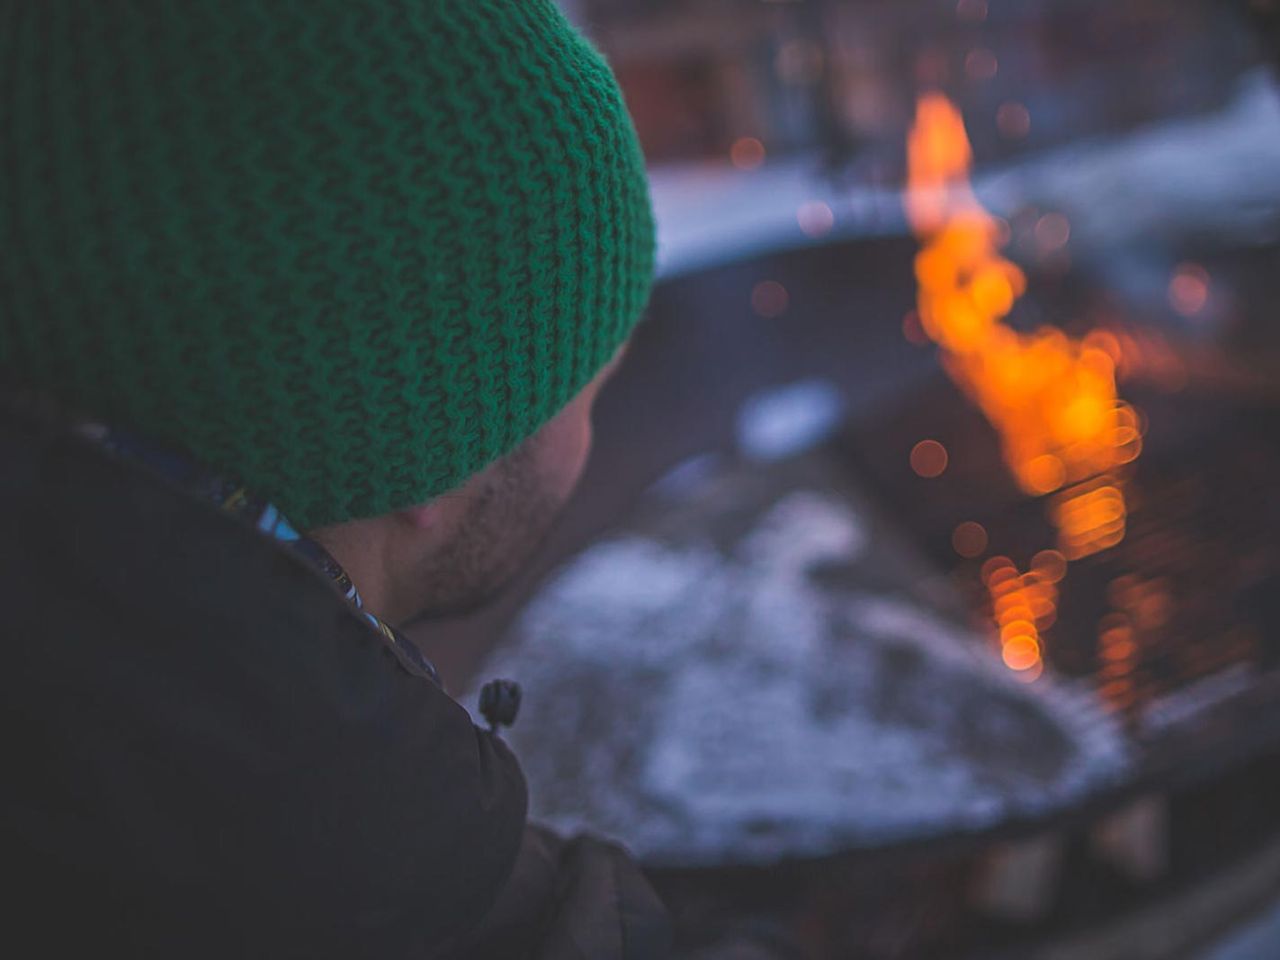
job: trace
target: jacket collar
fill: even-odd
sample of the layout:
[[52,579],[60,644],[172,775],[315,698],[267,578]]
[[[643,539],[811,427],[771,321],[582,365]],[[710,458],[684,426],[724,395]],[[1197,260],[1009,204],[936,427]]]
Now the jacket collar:
[[91,421],[80,421],[74,428],[77,434],[101,446],[116,455],[145,465],[188,491],[217,504],[222,511],[252,526],[265,535],[279,541],[324,574],[352,606],[356,608],[410,672],[424,674],[439,685],[440,681],[435,667],[406,636],[365,608],[357,587],[338,561],[319,543],[299,532],[283,513],[267,500],[252,493],[246,486],[212,471],[180,451],[113,426]]

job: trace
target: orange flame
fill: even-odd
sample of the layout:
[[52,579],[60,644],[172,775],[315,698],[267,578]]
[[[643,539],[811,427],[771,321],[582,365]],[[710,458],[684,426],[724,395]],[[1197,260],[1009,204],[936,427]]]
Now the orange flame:
[[[1003,322],[1027,286],[1023,271],[999,254],[1002,225],[979,204],[968,179],[973,156],[961,114],[945,96],[933,92],[919,99],[915,123],[908,137],[907,218],[923,245],[915,261],[919,319],[925,334],[941,348],[945,370],[998,430],[1006,463],[1019,486],[1030,495],[1058,494],[1050,504],[1050,517],[1058,531],[1057,551],[1064,560],[1075,560],[1111,547],[1124,538],[1127,512],[1122,468],[1141,452],[1141,435],[1136,411],[1117,396],[1116,365],[1121,358],[1113,336],[1099,331],[1077,340],[1050,326],[1023,334]],[[1040,616],[1022,616],[1010,622],[1008,610],[1052,612],[1058,589],[1034,569],[1019,575],[1010,560],[998,558],[1002,563],[986,577],[1000,633],[1005,662],[1014,670],[1040,672]]]

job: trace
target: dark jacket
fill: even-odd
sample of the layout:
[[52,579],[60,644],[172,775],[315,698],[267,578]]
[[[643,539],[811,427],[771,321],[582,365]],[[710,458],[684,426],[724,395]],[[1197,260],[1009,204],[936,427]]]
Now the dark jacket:
[[109,956],[434,957],[645,958],[665,955],[662,910],[634,866],[616,849],[587,839],[567,843],[526,826],[526,789],[517,762],[501,740],[474,727],[467,712],[430,681],[405,669],[379,635],[316,570],[269,538],[144,469],[67,434],[8,414],[0,415],[0,581],[4,586],[4,724],[7,739],[4,802],[5,941],[35,956],[64,956],[74,947]]

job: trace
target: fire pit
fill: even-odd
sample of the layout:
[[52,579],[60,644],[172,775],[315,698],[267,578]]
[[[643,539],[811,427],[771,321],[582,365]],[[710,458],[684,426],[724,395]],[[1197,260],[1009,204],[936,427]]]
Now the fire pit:
[[[1123,382],[1143,425],[1143,450],[1130,479],[1124,540],[1071,562],[1039,639],[1045,674],[1011,669],[992,610],[992,556],[1025,568],[1057,543],[1045,496],[1029,496],[1010,475],[999,433],[939,367],[936,352],[903,336],[902,318],[913,311],[912,240],[844,243],[769,257],[673,280],[658,292],[653,318],[600,408],[600,453],[550,556],[597,541],[551,582],[479,676],[509,675],[525,684],[527,709],[512,735],[531,777],[535,817],[618,835],[644,856],[679,915],[686,943],[734,935],[805,944],[802,956],[924,956],[941,943],[1018,951],[1145,904],[1223,865],[1280,827],[1262,799],[1280,735],[1274,648],[1277,449],[1273,399],[1258,387],[1256,356],[1235,379],[1153,316],[1118,329],[1157,339],[1155,375]],[[738,310],[725,310],[726,292],[751,291],[768,280],[789,292],[784,316],[762,317],[744,294]],[[1027,299],[1055,300],[1065,313],[1102,296],[1084,284],[1065,288],[1032,275]],[[913,467],[911,452],[927,438],[947,449],[947,468],[932,478]],[[971,557],[956,529],[980,524],[988,547]],[[1207,828],[1203,810],[1221,809],[1223,818]],[[644,493],[639,480],[666,476]]]

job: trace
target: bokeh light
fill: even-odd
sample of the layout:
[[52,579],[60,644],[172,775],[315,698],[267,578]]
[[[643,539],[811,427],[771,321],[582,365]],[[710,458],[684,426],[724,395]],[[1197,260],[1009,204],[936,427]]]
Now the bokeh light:
[[754,286],[751,295],[751,305],[756,314],[767,319],[777,318],[785,314],[789,307],[790,301],[789,293],[781,283],[773,280],[766,280],[758,283]]
[[1027,108],[1022,104],[1016,101],[1007,101],[999,106],[996,113],[996,121],[997,129],[1001,135],[1007,139],[1014,140],[1023,139],[1029,135],[1031,127],[1031,117]]
[[1065,576],[1067,571],[1067,560],[1061,552],[1051,549],[1038,552],[1031,560],[1031,569],[1043,580],[1050,583],[1060,582]]
[[1060,489],[1066,480],[1066,469],[1061,459],[1053,454],[1044,454],[1028,461],[1024,469],[1025,480],[1033,493],[1046,494]]
[[742,137],[735,141],[730,148],[730,158],[732,165],[741,170],[752,170],[761,166],[766,158],[766,151],[764,145],[759,139],[752,137]]
[[797,210],[797,221],[800,228],[808,237],[818,238],[830,233],[834,226],[835,220],[834,213],[828,204],[819,201],[805,203]]
[[949,461],[949,455],[944,445],[934,439],[927,439],[921,441],[914,446],[910,455],[910,462],[912,470],[918,475],[924,478],[936,478],[946,471]]
[[981,569],[981,576],[984,583],[990,586],[994,578],[998,575],[1002,576],[1007,572],[1009,576],[1016,575],[1016,570],[1011,559],[1005,556],[994,556],[984,563]]
[[1037,246],[1042,253],[1056,252],[1066,246],[1070,236],[1070,224],[1068,218],[1061,213],[1051,212],[1044,215],[1037,221],[1034,230],[1034,234]]
[[916,346],[927,346],[931,342],[920,321],[919,315],[914,309],[904,315],[902,322],[902,330],[904,338],[910,343]]
[[1193,317],[1202,311],[1208,302],[1210,289],[1210,278],[1208,273],[1200,264],[1184,263],[1177,266],[1169,282],[1168,295],[1170,304],[1175,311],[1185,317]]
[[968,53],[965,59],[964,67],[966,75],[971,79],[984,81],[992,79],[997,75],[999,67],[998,60],[993,52],[984,48],[976,48]]
[[972,559],[982,555],[986,550],[989,542],[989,538],[986,530],[981,524],[971,521],[967,521],[958,525],[953,532],[952,539],[952,545],[957,554],[968,559]]
[[1028,635],[1019,635],[1012,638],[1002,645],[1002,659],[1009,668],[1016,671],[1021,671],[1029,669],[1037,665],[1040,661],[1040,648],[1036,639]]

